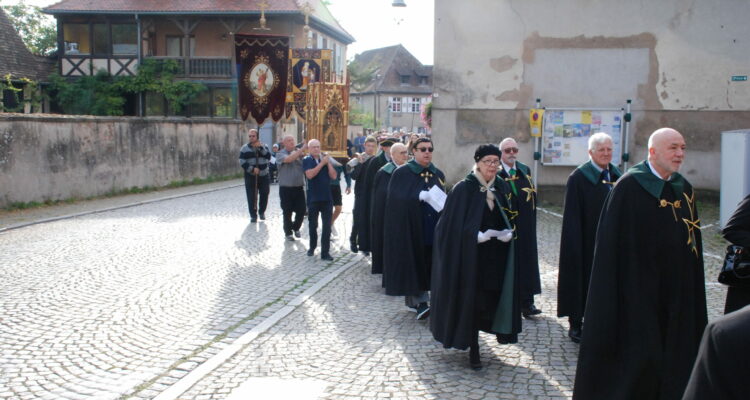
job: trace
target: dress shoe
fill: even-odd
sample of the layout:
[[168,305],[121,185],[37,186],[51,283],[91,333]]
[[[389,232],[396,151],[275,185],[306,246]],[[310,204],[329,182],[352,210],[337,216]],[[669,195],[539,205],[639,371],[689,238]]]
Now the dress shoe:
[[295,241],[295,239],[293,235],[286,235],[286,240],[289,241]]
[[310,257],[314,255],[314,249],[311,249],[307,251],[307,256],[311,256]]
[[321,260],[328,261],[332,261],[334,260],[332,256],[328,255],[322,255],[321,258]]
[[257,223],[257,218],[255,217],[251,217],[251,218],[250,222],[253,223]]
[[496,334],[496,339],[499,344],[513,344],[518,342],[518,338],[517,334]]
[[369,256],[370,254],[370,252],[369,251],[365,251],[363,252],[362,252],[364,256]]
[[581,342],[582,334],[582,329],[579,327],[571,327],[568,332],[568,336],[571,340],[571,341],[575,343],[579,343]]
[[357,253],[358,252],[358,248],[356,240],[350,239],[350,249],[353,253]]
[[418,304],[417,310],[417,314],[416,319],[419,320],[423,320],[429,317],[430,312],[430,308],[426,302],[425,302]]
[[264,213],[260,213],[259,215],[259,219],[261,220],[265,220],[265,216]]
[[528,319],[533,316],[538,315],[542,313],[543,312],[534,305],[535,304],[530,304],[529,306],[522,308],[522,313],[523,317]]
[[297,238],[301,238],[301,234],[299,230],[295,230],[297,231],[294,231],[294,236]]
[[469,364],[472,369],[476,371],[481,370],[483,367],[480,357],[478,346],[471,346],[470,348],[469,359]]

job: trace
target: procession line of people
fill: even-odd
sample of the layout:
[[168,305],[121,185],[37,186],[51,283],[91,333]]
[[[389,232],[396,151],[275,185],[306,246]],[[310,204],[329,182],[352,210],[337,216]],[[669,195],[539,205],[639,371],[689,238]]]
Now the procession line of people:
[[[709,379],[706,363],[718,361],[697,356],[707,321],[701,230],[695,191],[679,171],[685,157],[685,140],[677,130],[661,127],[649,137],[647,158],[623,173],[612,163],[613,141],[606,133],[595,133],[588,141],[589,160],[574,170],[567,180],[560,250],[556,316],[569,318],[568,338],[581,344],[574,389],[574,399],[678,399],[688,392],[701,393]],[[443,172],[433,164],[434,144],[429,137],[418,137],[407,145],[392,137],[366,137],[362,142],[363,152],[354,154],[344,170],[355,180],[352,234],[349,239],[352,252],[372,253],[372,274],[381,274],[385,295],[404,297],[406,305],[416,311],[418,320],[428,319],[433,337],[445,347],[469,351],[469,367],[482,369],[478,341],[479,330],[493,334],[500,344],[517,343],[522,327],[522,317],[531,319],[543,312],[535,305],[534,296],[541,293],[536,233],[537,190],[528,167],[517,160],[519,146],[513,138],[504,139],[499,146],[484,143],[475,150],[472,170],[448,191]],[[330,184],[344,168],[322,153],[316,139],[296,150],[293,137],[285,137],[284,148],[276,154],[286,237],[298,236],[303,215],[291,220],[294,205],[306,195],[300,189],[306,177],[310,235],[309,256],[317,248],[317,214],[322,214],[321,258],[330,260],[329,246],[332,203]],[[251,131],[249,146],[243,147],[240,158],[244,170],[256,179],[245,179],[249,201],[263,195],[259,185],[265,151],[253,145],[258,136]],[[253,203],[249,208],[252,219],[263,216],[265,205]],[[304,175],[283,171],[291,166],[302,168]],[[711,352],[704,339],[703,352]],[[300,161],[306,149],[311,153]],[[695,382],[688,384],[692,372]]]

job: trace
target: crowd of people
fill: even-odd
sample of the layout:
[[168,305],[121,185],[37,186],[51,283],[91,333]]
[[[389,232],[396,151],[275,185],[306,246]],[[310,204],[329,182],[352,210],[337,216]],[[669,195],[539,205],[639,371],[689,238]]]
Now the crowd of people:
[[[434,338],[445,347],[469,351],[469,367],[480,370],[479,331],[492,334],[500,344],[517,343],[523,318],[532,319],[542,313],[533,300],[541,291],[536,232],[537,192],[529,167],[518,161],[519,146],[513,138],[475,148],[473,168],[449,190],[443,173],[433,162],[434,142],[426,135],[357,136],[352,142],[351,159],[338,161],[321,152],[317,139],[298,145],[292,136],[283,137],[282,148],[274,153],[286,240],[297,240],[307,212],[310,242],[307,254],[313,256],[318,244],[318,215],[321,220],[321,260],[331,260],[330,239],[333,222],[341,211],[341,176],[345,176],[347,195],[354,179],[353,225],[349,239],[350,251],[371,255],[371,273],[381,275],[385,295],[404,297],[405,305],[416,313],[416,320],[426,320]],[[736,361],[737,370],[719,366],[717,343],[734,346],[737,340],[716,334],[718,325],[707,325],[702,243],[695,191],[679,171],[685,157],[685,140],[677,130],[663,127],[650,134],[647,158],[623,173],[612,163],[613,139],[603,132],[591,135],[588,142],[589,160],[571,172],[566,185],[558,276],[557,316],[569,318],[568,338],[580,347],[574,390],[575,399],[626,399],[741,398],[744,383],[718,383],[740,370],[746,357]],[[268,195],[269,163],[273,152],[258,141],[258,132],[250,129],[249,143],[241,148],[240,163],[243,168],[251,222],[264,219]],[[750,246],[750,195],[727,225],[727,237]],[[747,289],[733,288],[727,301],[727,312],[738,310],[750,303]],[[745,333],[750,329],[750,308],[723,322]]]

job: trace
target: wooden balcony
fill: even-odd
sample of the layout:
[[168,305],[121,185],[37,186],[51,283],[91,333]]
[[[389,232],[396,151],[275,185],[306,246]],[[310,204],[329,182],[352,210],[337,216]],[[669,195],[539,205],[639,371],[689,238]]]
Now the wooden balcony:
[[143,59],[160,60],[175,60],[183,72],[180,76],[194,78],[231,78],[232,74],[232,62],[231,58],[207,57],[192,57],[187,59],[187,69],[186,66],[186,59],[182,57],[151,56]]

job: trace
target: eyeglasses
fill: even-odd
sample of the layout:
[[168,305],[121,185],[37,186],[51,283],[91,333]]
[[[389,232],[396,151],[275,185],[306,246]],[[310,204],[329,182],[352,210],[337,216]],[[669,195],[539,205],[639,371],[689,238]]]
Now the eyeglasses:
[[491,166],[499,166],[500,164],[500,160],[483,160],[481,161],[484,165]]
[[515,147],[510,147],[512,148],[507,148],[503,149],[503,152],[507,154],[516,153],[518,153],[519,149]]
[[421,148],[414,148],[417,150],[424,153],[424,152],[428,152],[432,153],[434,150],[434,148],[432,147],[427,148],[423,147]]

